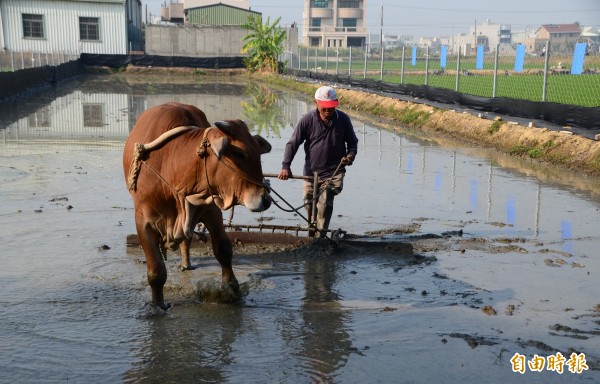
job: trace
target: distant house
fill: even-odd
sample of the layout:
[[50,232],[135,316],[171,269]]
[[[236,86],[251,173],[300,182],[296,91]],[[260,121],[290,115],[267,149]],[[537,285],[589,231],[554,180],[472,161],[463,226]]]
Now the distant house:
[[106,54],[126,54],[133,50],[143,50],[142,39],[141,0],[1,0],[0,5],[0,42],[2,49],[12,51],[43,52],[47,53],[56,52]]
[[578,24],[574,23],[572,24],[549,24],[543,25],[535,32],[535,45],[533,49],[535,53],[542,52],[547,42],[549,42],[553,52],[571,52],[581,36],[582,29]]

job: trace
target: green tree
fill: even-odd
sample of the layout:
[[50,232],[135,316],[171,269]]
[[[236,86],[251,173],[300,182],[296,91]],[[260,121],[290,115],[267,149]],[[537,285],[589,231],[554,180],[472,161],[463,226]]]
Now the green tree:
[[243,60],[247,68],[250,72],[261,71],[278,72],[279,67],[278,58],[283,52],[283,46],[286,36],[285,30],[278,26],[281,17],[277,18],[271,25],[268,17],[267,22],[263,25],[260,17],[252,15],[248,18],[248,22],[240,27],[251,32],[243,38],[245,42],[240,52],[250,55]]

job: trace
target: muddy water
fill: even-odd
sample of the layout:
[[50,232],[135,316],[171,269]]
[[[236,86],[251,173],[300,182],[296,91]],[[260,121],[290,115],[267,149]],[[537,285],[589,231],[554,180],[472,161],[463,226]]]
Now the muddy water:
[[[285,144],[295,121],[312,106],[296,96],[251,85],[228,84],[213,80],[183,84],[134,83],[89,78],[11,105],[0,105],[0,216],[1,235],[0,302],[5,310],[0,318],[0,382],[95,383],[223,382],[456,383],[592,383],[600,381],[599,235],[597,222],[600,206],[599,183],[576,176],[542,169],[477,149],[443,145],[387,131],[355,117],[353,121],[360,140],[357,162],[349,169],[343,193],[337,198],[332,226],[354,234],[411,242],[416,252],[408,256],[391,249],[369,250],[318,245],[292,249],[281,246],[256,248],[241,243],[236,247],[235,271],[242,284],[243,300],[224,304],[216,292],[219,269],[207,248],[195,248],[191,257],[196,270],[178,273],[176,253],[169,254],[166,299],[174,306],[166,313],[150,306],[142,251],[125,245],[126,236],[134,232],[132,203],[125,189],[121,166],[122,144],[139,113],[146,108],[171,100],[193,103],[206,111],[210,121],[240,117],[272,143],[274,150],[263,158],[264,172],[278,173]],[[300,218],[273,208],[258,215],[236,208],[232,222],[243,224],[269,223],[298,225]],[[560,353],[576,365],[565,364],[563,374],[533,365],[514,373],[513,356],[523,356],[527,365],[536,356],[546,361]],[[272,180],[272,187],[293,206],[301,205],[301,182]],[[303,158],[299,153],[291,169],[299,175]]]

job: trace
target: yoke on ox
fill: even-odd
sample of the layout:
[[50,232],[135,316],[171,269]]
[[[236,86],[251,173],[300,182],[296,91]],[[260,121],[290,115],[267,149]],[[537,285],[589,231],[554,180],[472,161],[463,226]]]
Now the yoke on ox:
[[225,232],[221,210],[226,210],[235,205],[243,205],[252,211],[264,211],[271,205],[271,197],[263,182],[260,155],[271,151],[271,145],[259,135],[252,136],[242,120],[232,120],[217,122],[211,127],[204,113],[194,106],[177,103],[168,103],[143,111],[125,143],[123,159],[124,173],[134,204],[136,229],[147,263],[148,283],[152,289],[152,302],[165,310],[168,306],[164,303],[163,288],[167,278],[167,271],[164,261],[166,249],[181,250],[181,270],[190,269],[189,248],[195,226],[201,221],[209,231],[214,255],[222,269],[222,287],[238,292],[239,285],[232,269],[232,246]]

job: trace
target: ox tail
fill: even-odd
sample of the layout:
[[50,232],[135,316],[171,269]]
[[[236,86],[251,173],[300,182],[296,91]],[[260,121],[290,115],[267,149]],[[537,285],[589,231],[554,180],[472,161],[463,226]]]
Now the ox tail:
[[200,128],[196,126],[180,126],[167,131],[151,142],[147,144],[135,143],[134,146],[134,152],[127,182],[129,191],[137,189],[137,181],[143,159],[148,153],[160,148],[165,144],[174,138],[184,133],[196,129]]
[[139,143],[134,143],[134,153],[128,176],[128,190],[131,191],[131,190],[135,191],[137,188],[137,181],[141,166],[142,160],[144,153],[144,145]]

